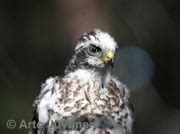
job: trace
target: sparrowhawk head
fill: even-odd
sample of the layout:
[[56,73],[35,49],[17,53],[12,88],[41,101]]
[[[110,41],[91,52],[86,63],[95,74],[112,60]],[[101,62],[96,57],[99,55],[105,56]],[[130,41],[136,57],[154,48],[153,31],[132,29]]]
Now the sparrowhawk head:
[[115,41],[113,37],[112,37],[107,33],[96,29],[96,30],[85,33],[81,36],[75,49],[75,55],[74,59],[78,65],[79,66],[86,66],[99,68],[103,68],[108,66],[112,66],[115,56],[115,52],[117,47],[117,43]]

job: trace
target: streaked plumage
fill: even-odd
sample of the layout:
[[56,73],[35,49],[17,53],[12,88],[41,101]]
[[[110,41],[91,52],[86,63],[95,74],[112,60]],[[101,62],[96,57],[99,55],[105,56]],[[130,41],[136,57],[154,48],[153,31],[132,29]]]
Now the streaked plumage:
[[[134,115],[132,106],[129,98],[129,93],[127,87],[110,74],[109,70],[110,68],[110,64],[114,58],[114,54],[117,47],[117,45],[113,38],[108,34],[99,30],[96,30],[91,32],[83,34],[78,43],[75,49],[75,53],[65,71],[65,76],[61,78],[57,77],[47,79],[45,83],[42,86],[41,92],[35,101],[35,105],[37,118],[36,121],[42,124],[43,128],[31,130],[31,132],[36,133],[38,132],[43,134],[47,133],[58,134],[56,133],[77,134],[83,133],[88,134],[95,133],[99,134],[103,133],[124,134],[133,134],[133,129]],[[59,129],[60,127],[56,124],[60,122],[66,124],[70,123],[82,122],[92,123],[88,128],[82,127],[67,127]]]

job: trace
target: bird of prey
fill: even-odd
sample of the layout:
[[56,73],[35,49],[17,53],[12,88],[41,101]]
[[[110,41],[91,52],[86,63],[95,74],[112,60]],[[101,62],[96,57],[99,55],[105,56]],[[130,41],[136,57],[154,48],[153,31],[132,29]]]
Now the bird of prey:
[[129,91],[127,87],[122,83],[118,79],[111,75],[110,71],[113,65],[115,54],[117,48],[117,44],[114,39],[109,34],[98,29],[85,33],[80,37],[75,48],[75,53],[69,63],[65,70],[65,75],[62,77],[49,77],[43,85],[39,95],[36,99],[34,104],[35,108],[34,118],[32,119],[36,121],[36,127],[31,130],[30,133],[35,134],[96,134],[133,134],[134,114],[132,105],[130,99]]

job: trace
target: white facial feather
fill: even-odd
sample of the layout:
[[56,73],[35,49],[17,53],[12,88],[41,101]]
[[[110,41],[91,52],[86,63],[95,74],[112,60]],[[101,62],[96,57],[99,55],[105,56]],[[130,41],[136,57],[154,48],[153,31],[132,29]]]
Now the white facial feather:
[[99,40],[101,44],[100,45],[107,50],[110,50],[115,51],[116,47],[117,49],[117,44],[112,36],[111,36],[107,33],[106,32],[102,32],[102,31],[98,29],[95,31],[97,35],[96,36]]
[[98,29],[96,29],[95,32],[95,36],[91,35],[88,37],[90,38],[89,40],[86,36],[85,38],[88,40],[84,42],[79,42],[76,47],[75,50],[79,49],[81,47],[86,47],[90,44],[94,44],[100,47],[105,50],[108,50],[115,51],[117,47],[118,47],[116,42],[113,37],[109,35],[109,34]]

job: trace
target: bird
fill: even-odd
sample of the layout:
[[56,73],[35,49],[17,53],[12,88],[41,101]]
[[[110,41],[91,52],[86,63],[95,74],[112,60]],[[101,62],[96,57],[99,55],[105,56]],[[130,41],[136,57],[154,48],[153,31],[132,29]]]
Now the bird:
[[113,68],[116,52],[118,48],[117,43],[111,35],[106,32],[104,32],[99,29],[96,29],[89,32],[82,34],[77,43],[74,50],[74,55],[65,69],[63,77],[57,76],[48,78],[41,86],[41,90],[39,94],[36,98],[33,105],[34,107],[34,116],[32,120],[36,122],[36,127],[32,128],[29,132],[31,134],[93,134],[133,134],[134,124],[135,118],[134,114],[134,110],[130,96],[129,90],[126,85],[119,81],[115,76],[110,73]]

